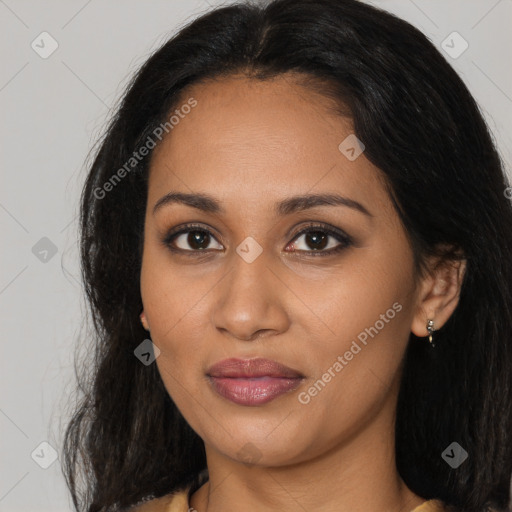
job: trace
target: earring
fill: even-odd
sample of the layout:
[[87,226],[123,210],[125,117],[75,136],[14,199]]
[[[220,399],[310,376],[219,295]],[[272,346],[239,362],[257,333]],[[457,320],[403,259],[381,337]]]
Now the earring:
[[436,347],[433,341],[433,332],[435,331],[434,326],[434,321],[432,320],[428,320],[426,328],[428,332],[429,342],[432,348]]
[[145,330],[147,330],[149,333],[149,326],[147,324],[144,312],[145,311],[141,312],[140,317],[141,322]]

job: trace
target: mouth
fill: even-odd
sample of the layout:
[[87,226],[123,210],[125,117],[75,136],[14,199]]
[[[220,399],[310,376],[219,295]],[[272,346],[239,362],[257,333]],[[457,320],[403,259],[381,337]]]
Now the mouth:
[[268,359],[258,358],[254,359],[226,359],[210,367],[207,373],[208,380],[216,393],[232,402],[240,405],[253,406],[265,404],[284,394],[295,390],[303,381],[304,375],[293,369]]

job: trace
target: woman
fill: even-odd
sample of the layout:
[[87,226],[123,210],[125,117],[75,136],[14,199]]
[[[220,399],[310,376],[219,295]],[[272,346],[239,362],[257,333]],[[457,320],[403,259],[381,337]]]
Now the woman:
[[[505,193],[509,185],[485,123],[467,88],[430,42],[417,29],[387,13],[354,0],[275,0],[263,7],[241,4],[214,9],[180,31],[145,63],[130,86],[91,167],[81,201],[81,251],[84,279],[96,331],[95,361],[84,397],[65,435],[66,473],[76,510],[197,511],[259,510],[374,511],[505,510],[509,501],[512,466],[512,269],[512,206]],[[81,470],[90,478],[80,496],[77,480]]]

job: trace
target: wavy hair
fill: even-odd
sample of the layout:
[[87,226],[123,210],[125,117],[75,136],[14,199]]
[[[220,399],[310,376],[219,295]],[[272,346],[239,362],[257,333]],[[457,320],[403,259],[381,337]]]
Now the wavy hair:
[[[187,86],[240,73],[257,81],[289,73],[338,103],[340,115],[350,115],[356,135],[366,145],[365,156],[379,168],[413,248],[418,274],[425,272],[425,259],[434,253],[448,259],[464,258],[467,264],[457,309],[437,333],[435,350],[411,334],[406,353],[396,415],[396,458],[398,472],[409,488],[424,499],[440,499],[458,511],[480,512],[492,509],[506,510],[509,502],[512,459],[512,203],[504,194],[510,183],[481,112],[464,83],[431,42],[419,30],[391,14],[356,0],[278,0],[256,3],[242,2],[210,10],[181,29],[145,62],[130,83],[94,155],[83,188],[80,205],[80,257],[85,292],[93,325],[91,358],[77,374],[81,394],[65,432],[63,452],[65,478],[77,512],[118,511],[150,497],[158,497],[191,485],[195,489],[206,466],[204,443],[183,418],[166,391],[155,364],[144,366],[134,355],[134,350],[147,336],[138,319],[141,309],[140,276],[150,154],[134,163],[131,158],[187,97]],[[440,455],[454,440],[468,452],[468,460],[453,470]]]

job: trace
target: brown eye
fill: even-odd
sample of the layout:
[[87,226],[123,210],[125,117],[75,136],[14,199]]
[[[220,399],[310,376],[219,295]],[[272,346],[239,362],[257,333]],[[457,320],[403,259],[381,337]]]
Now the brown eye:
[[223,249],[222,245],[220,245],[209,231],[202,229],[194,228],[196,229],[186,229],[186,228],[174,233],[169,234],[164,240],[164,244],[170,248],[171,250],[191,252],[198,251],[204,251],[211,249],[210,244],[213,242],[217,243],[217,247],[213,247],[213,249]]
[[203,231],[190,231],[186,234],[186,244],[194,250],[207,249],[210,242],[210,235]]
[[320,250],[324,249],[328,244],[328,240],[330,236],[320,231],[311,231],[304,235],[306,245],[312,249],[316,250]]
[[[334,231],[330,229],[324,228],[320,229],[322,226],[316,226],[316,229],[307,229],[298,234],[288,246],[292,248],[292,252],[300,252],[309,253],[313,256],[328,255],[335,253],[344,249],[353,244],[349,236]],[[303,242],[296,242],[302,238]]]

